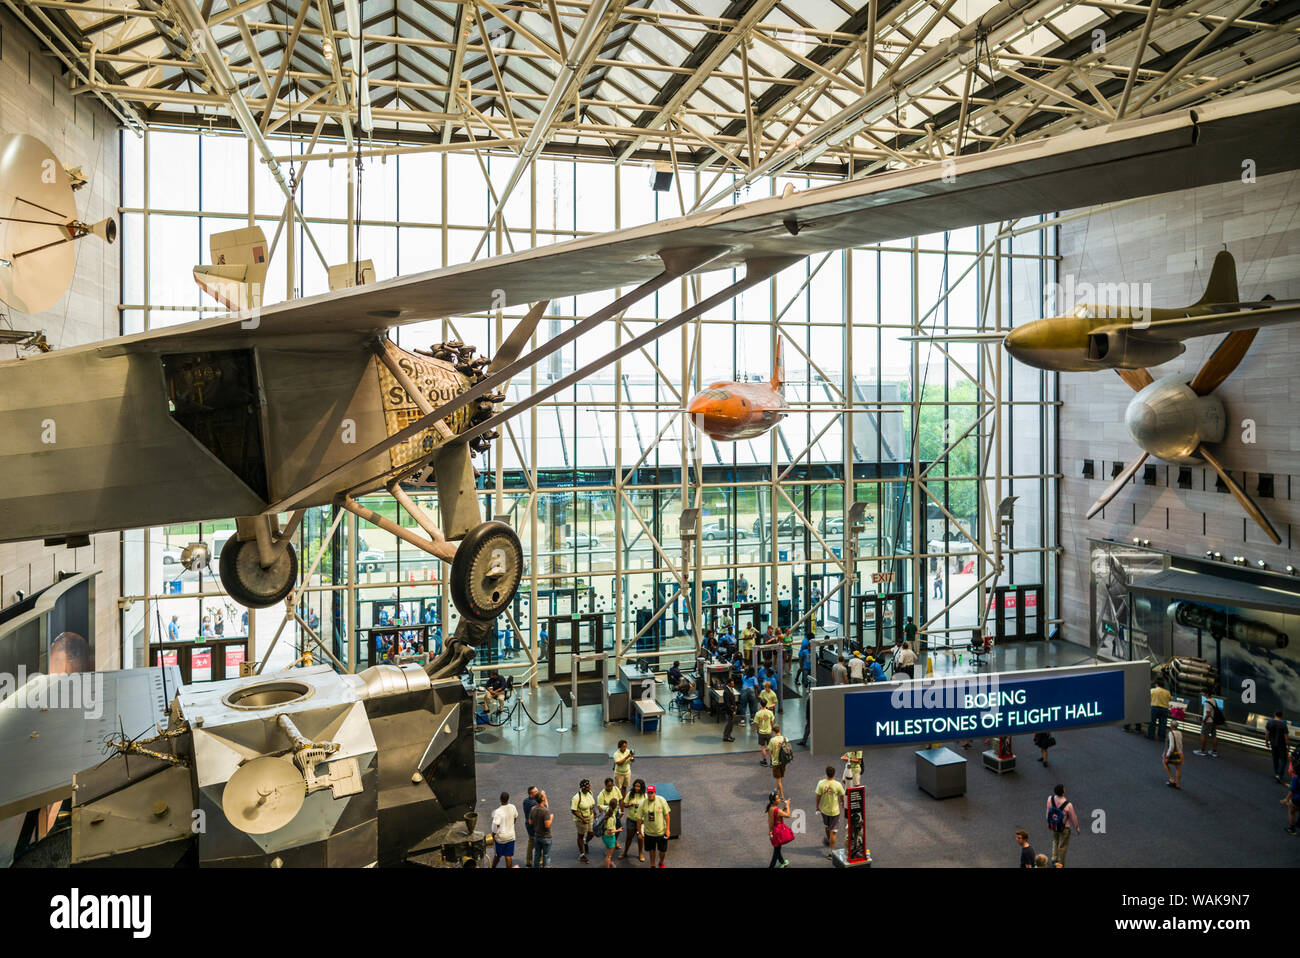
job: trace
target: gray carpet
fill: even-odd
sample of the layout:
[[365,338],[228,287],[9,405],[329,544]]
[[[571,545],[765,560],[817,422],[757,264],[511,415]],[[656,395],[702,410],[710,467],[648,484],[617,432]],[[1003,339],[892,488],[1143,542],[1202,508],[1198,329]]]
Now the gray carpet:
[[[1300,839],[1285,833],[1286,811],[1280,802],[1285,790],[1274,782],[1267,754],[1222,747],[1218,759],[1187,754],[1182,792],[1166,787],[1159,745],[1113,727],[1058,732],[1045,770],[1028,740],[1016,739],[1019,770],[1000,777],[979,766],[980,739],[969,752],[967,795],[937,802],[915,786],[914,747],[868,750],[863,782],[867,789],[868,844],[876,866],[1014,867],[1019,859],[1013,831],[1026,827],[1037,851],[1050,852],[1050,836],[1045,823],[1045,801],[1054,783],[1063,782],[1078,812],[1083,833],[1072,838],[1068,860],[1070,867],[1300,867]],[[641,758],[632,776],[676,785],[683,795],[682,837],[669,844],[668,867],[764,867],[770,856],[763,808],[774,781],[769,770],[758,765],[757,751],[748,755]],[[553,865],[560,867],[599,867],[604,852],[593,849],[593,865],[580,866],[568,809],[579,779],[592,774],[558,766],[555,757],[506,757],[478,768],[481,815],[489,815],[503,789],[519,804],[529,783],[546,788],[557,811]],[[794,810],[805,813],[806,829],[785,852],[793,867],[828,867],[812,793],[831,756],[815,757],[800,747],[784,782]],[[621,864],[640,867],[633,856]]]

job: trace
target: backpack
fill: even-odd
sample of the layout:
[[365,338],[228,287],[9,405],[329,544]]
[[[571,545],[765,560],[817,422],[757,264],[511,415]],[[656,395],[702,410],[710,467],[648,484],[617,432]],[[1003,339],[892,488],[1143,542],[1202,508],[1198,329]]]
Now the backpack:
[[784,766],[788,765],[793,762],[794,755],[792,747],[788,739],[784,739],[780,747],[779,752],[780,764]]
[[1058,806],[1054,801],[1049,807],[1047,811],[1047,823],[1050,830],[1056,832],[1066,831],[1067,827],[1066,822],[1065,809],[1071,804],[1068,800]]
[[1213,704],[1212,723],[1215,726],[1220,726],[1226,723],[1226,718],[1222,709],[1217,704]]

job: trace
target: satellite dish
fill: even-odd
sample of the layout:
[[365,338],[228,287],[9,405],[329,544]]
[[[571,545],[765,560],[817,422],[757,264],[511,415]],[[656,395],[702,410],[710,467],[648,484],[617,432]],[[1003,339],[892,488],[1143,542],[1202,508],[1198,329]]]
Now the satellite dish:
[[73,180],[50,149],[38,139],[27,134],[0,134],[0,299],[22,313],[40,313],[57,304],[72,280],[75,264],[74,240],[93,234],[110,243],[116,240],[117,224],[111,217],[93,225],[78,221]]
[[272,832],[286,825],[298,814],[306,798],[306,782],[296,767],[285,759],[263,756],[241,766],[226,783],[222,796],[222,807],[227,818],[234,827],[248,834],[258,835]]

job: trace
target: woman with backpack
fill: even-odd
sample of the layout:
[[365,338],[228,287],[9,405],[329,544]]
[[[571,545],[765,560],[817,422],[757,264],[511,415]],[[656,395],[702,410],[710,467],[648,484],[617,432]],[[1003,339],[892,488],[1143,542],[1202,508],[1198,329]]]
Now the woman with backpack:
[[790,864],[783,856],[783,846],[793,840],[793,832],[784,819],[791,817],[790,804],[788,798],[781,804],[775,791],[769,794],[766,814],[769,837],[773,850],[769,868],[784,868]]
[[1176,789],[1181,789],[1181,768],[1183,761],[1183,739],[1177,720],[1172,719],[1169,723],[1165,749],[1163,755],[1163,764],[1169,778],[1167,785]]

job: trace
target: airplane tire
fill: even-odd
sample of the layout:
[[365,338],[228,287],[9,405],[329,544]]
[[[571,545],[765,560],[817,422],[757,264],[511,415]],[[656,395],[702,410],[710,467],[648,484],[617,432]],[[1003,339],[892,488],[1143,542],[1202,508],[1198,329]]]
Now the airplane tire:
[[283,600],[295,586],[298,575],[298,562],[293,545],[285,543],[275,563],[269,568],[261,568],[256,541],[240,541],[232,537],[222,549],[219,561],[219,574],[226,592],[239,604],[253,609],[270,607]]
[[[475,527],[458,544],[449,575],[450,594],[455,607],[463,617],[481,622],[494,620],[511,604],[522,578],[523,554],[519,538],[509,525],[497,521],[487,521]],[[488,577],[487,573],[495,559],[504,560],[504,573],[497,577]]]

